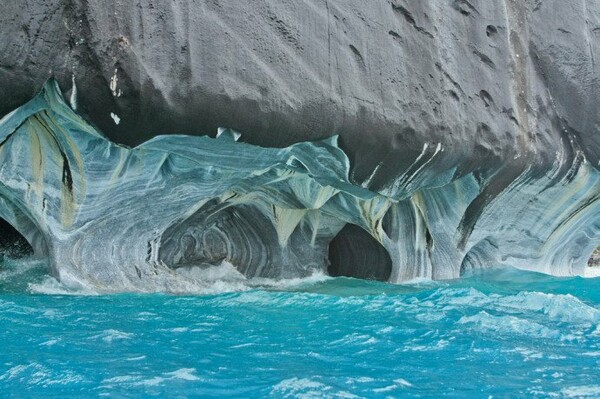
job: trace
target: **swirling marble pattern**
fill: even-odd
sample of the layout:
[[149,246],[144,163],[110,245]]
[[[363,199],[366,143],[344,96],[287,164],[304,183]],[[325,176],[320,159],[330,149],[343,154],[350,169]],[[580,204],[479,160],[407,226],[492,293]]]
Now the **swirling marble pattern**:
[[[428,169],[429,161],[441,151],[438,145],[426,147],[409,172],[374,192],[349,181],[350,162],[333,137],[324,141],[299,143],[285,148],[263,148],[235,141],[240,134],[223,128],[217,138],[184,136],[159,136],[133,149],[112,143],[69,107],[55,82],[49,81],[37,97],[0,120],[0,216],[22,233],[39,256],[47,257],[54,276],[68,285],[106,291],[191,291],[198,282],[189,270],[230,263],[247,277],[293,278],[305,276],[317,271],[397,282],[417,277],[454,278],[472,268],[508,265],[559,275],[582,274],[590,254],[600,241],[600,174],[581,152],[558,152],[551,170],[540,170],[531,163],[516,175],[472,173],[462,175],[455,170],[439,171]],[[362,250],[361,262],[354,254]]]

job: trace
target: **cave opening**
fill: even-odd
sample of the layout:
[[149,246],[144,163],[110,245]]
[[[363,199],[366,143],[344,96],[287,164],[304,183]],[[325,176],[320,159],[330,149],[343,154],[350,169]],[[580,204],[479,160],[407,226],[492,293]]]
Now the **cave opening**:
[[13,259],[26,257],[33,255],[34,251],[32,246],[23,235],[16,230],[13,226],[4,219],[0,218],[0,259],[5,256]]
[[392,271],[392,261],[388,252],[382,245],[366,231],[357,225],[351,224],[347,224],[334,238],[331,242],[328,249],[329,259],[328,274],[333,277],[350,277],[360,279],[382,281],[388,281]]
[[272,266],[282,264],[277,252],[272,247],[277,241],[277,232],[270,222],[258,208],[251,204],[230,205],[212,199],[185,220],[176,222],[163,233],[158,257],[162,263],[173,269],[197,267],[202,268],[219,265],[224,261],[232,264],[240,273],[249,278],[256,277],[277,277],[278,271]]

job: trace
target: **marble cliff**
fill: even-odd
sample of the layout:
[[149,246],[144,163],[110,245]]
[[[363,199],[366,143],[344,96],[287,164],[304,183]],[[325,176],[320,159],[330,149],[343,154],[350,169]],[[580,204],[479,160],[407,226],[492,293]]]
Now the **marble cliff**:
[[192,289],[197,269],[230,264],[247,277],[300,278],[316,271],[396,282],[418,277],[453,278],[470,269],[507,265],[559,275],[581,274],[600,239],[600,107],[596,97],[600,80],[596,61],[600,56],[600,4],[583,0],[466,1],[263,0],[259,2],[175,1],[42,0],[24,3],[4,2],[0,7],[0,114],[6,115],[0,122],[0,217],[24,236],[39,256],[47,257],[53,274],[67,284],[111,291],[138,290],[184,291]]

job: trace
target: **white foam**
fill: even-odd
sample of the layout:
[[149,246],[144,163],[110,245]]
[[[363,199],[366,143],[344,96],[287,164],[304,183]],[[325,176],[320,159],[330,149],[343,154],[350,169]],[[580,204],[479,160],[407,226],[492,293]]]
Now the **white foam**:
[[491,331],[502,334],[513,334],[539,338],[553,338],[555,339],[560,337],[560,333],[537,323],[524,319],[512,316],[494,316],[484,311],[482,311],[477,314],[472,316],[464,316],[459,319],[458,324],[468,324],[473,325],[484,331]]
[[33,293],[51,295],[82,295],[87,296],[92,295],[99,295],[99,293],[95,291],[88,288],[72,289],[61,283],[57,280],[51,276],[47,276],[42,282],[38,283],[28,283],[28,290]]
[[579,398],[592,397],[597,398],[600,394],[600,386],[595,386],[587,385],[585,386],[577,386],[569,387],[565,388],[560,391],[565,397],[570,397]]
[[257,345],[254,343],[243,343],[245,344],[240,344],[228,347],[231,349],[238,349],[252,346]]
[[398,283],[397,285],[440,285],[440,282],[434,280],[430,278],[424,277],[419,277],[412,279],[403,281]]
[[200,380],[200,378],[194,374],[196,373],[196,368],[182,368],[171,372],[164,374],[168,376],[169,376],[173,379],[179,379],[189,381],[195,381]]
[[200,377],[196,376],[197,370],[194,368],[181,368],[170,372],[166,372],[159,376],[155,376],[143,379],[140,375],[123,375],[107,378],[102,381],[104,384],[108,384],[108,387],[112,387],[113,384],[122,384],[134,386],[146,386],[153,387],[158,386],[168,381],[179,380],[191,382],[200,380]]
[[510,308],[521,311],[528,310],[544,313],[551,319],[571,323],[596,323],[600,322],[600,311],[584,303],[577,298],[569,294],[563,295],[559,295],[536,292],[521,292],[519,294],[503,298],[498,302],[505,308]]
[[538,292],[521,292],[515,295],[503,296],[499,294],[485,294],[472,288],[464,289],[439,289],[429,299],[439,307],[443,306],[458,307],[467,307],[493,309],[504,312],[521,313],[528,311],[541,313],[551,320],[581,324],[595,324],[600,323],[600,310],[586,304],[574,296],[567,294],[550,294]]
[[140,355],[142,356],[139,356],[127,358],[124,360],[131,361],[137,361],[146,359],[146,356],[144,355]]
[[133,338],[135,334],[112,329],[108,329],[99,334],[90,337],[90,339],[101,339],[106,342],[109,343],[116,340],[127,340]]
[[22,364],[14,366],[0,376],[0,381],[6,381],[17,380],[28,384],[29,385],[42,385],[46,386],[53,385],[66,385],[81,382],[84,378],[69,370],[62,372],[54,372],[44,365],[34,362],[27,364]]
[[[239,272],[237,268],[224,260],[220,265],[207,267],[189,267],[176,269],[173,274],[169,274],[166,278],[148,282],[148,290],[143,293],[164,292],[176,294],[209,295],[248,291],[260,289],[283,291],[298,289],[305,285],[310,285],[332,279],[320,271],[306,277],[285,279],[255,278],[247,278]],[[67,284],[62,284],[55,279],[48,277],[41,283],[30,284],[28,289],[32,292],[53,295],[98,295],[103,293],[85,285],[80,281],[75,281],[66,274],[60,276],[68,280]],[[135,286],[131,286],[129,292],[141,292]]]
[[534,350],[530,348],[522,347],[518,346],[513,349],[509,350],[502,350],[503,352],[508,353],[517,353],[523,356],[524,361],[529,361],[539,359],[541,359],[545,356],[542,352]]
[[596,357],[600,357],[600,351],[591,351],[589,352],[584,352],[580,354],[583,356]]
[[288,290],[324,281],[332,278],[321,272],[316,272],[309,276],[301,278],[280,279],[258,278],[247,278],[239,272],[237,268],[227,261],[223,261],[220,265],[203,268],[197,267],[176,269],[177,276],[180,278],[179,290],[175,293],[186,293],[207,295],[234,292],[247,291],[257,289]]
[[256,278],[248,280],[249,284],[252,288],[268,288],[282,290],[287,290],[297,288],[304,286],[326,281],[332,279],[331,277],[319,271],[315,271],[314,273],[306,277],[285,279],[276,279]]
[[153,377],[148,379],[147,379],[137,382],[132,385],[140,386],[138,385],[147,386],[157,386],[161,384],[161,383],[165,381],[165,379],[161,377]]
[[406,380],[401,378],[399,378],[394,380],[395,383],[400,385],[403,386],[407,387],[411,387],[414,385],[412,384]]
[[118,383],[129,382],[136,379],[136,377],[134,376],[129,375],[126,375],[122,376],[118,376],[107,378],[103,380],[102,379],[102,383]]
[[[277,397],[293,397],[303,399],[322,397],[326,397],[330,396],[331,387],[322,383],[306,378],[299,378],[295,377],[288,379],[284,379],[274,386],[271,392],[271,395]],[[357,397],[353,395],[349,397]]]
[[386,385],[382,387],[372,389],[374,393],[382,393],[389,392],[400,389],[404,389],[409,388],[413,386],[411,383],[406,380],[402,378],[398,378],[398,379],[393,380],[393,384]]
[[3,265],[2,269],[0,271],[0,282],[5,282],[7,283],[15,281],[21,281],[28,278],[28,274],[30,275],[39,272],[45,272],[47,269],[47,264],[45,260],[32,257],[28,257],[26,258],[14,259],[6,258],[2,261]]
[[373,389],[373,392],[378,393],[388,392],[393,390],[397,388],[397,385],[393,384],[394,385],[384,386],[386,387],[377,388]]
[[600,267],[596,267],[587,267],[584,269],[584,273],[582,277],[589,278],[595,278],[600,277]]

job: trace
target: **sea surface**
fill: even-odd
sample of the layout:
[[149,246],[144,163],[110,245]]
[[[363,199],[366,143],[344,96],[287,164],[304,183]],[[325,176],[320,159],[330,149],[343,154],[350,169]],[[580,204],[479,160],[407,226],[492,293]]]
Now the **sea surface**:
[[43,262],[24,259],[0,262],[0,397],[171,397],[378,398],[445,397],[488,398],[522,397],[575,398],[600,397],[600,278],[558,278],[510,269],[487,270],[453,281],[436,282],[421,280],[399,285],[321,276],[296,281],[215,281],[214,289],[192,295],[148,294],[98,295],[92,292],[71,292],[45,274]]

